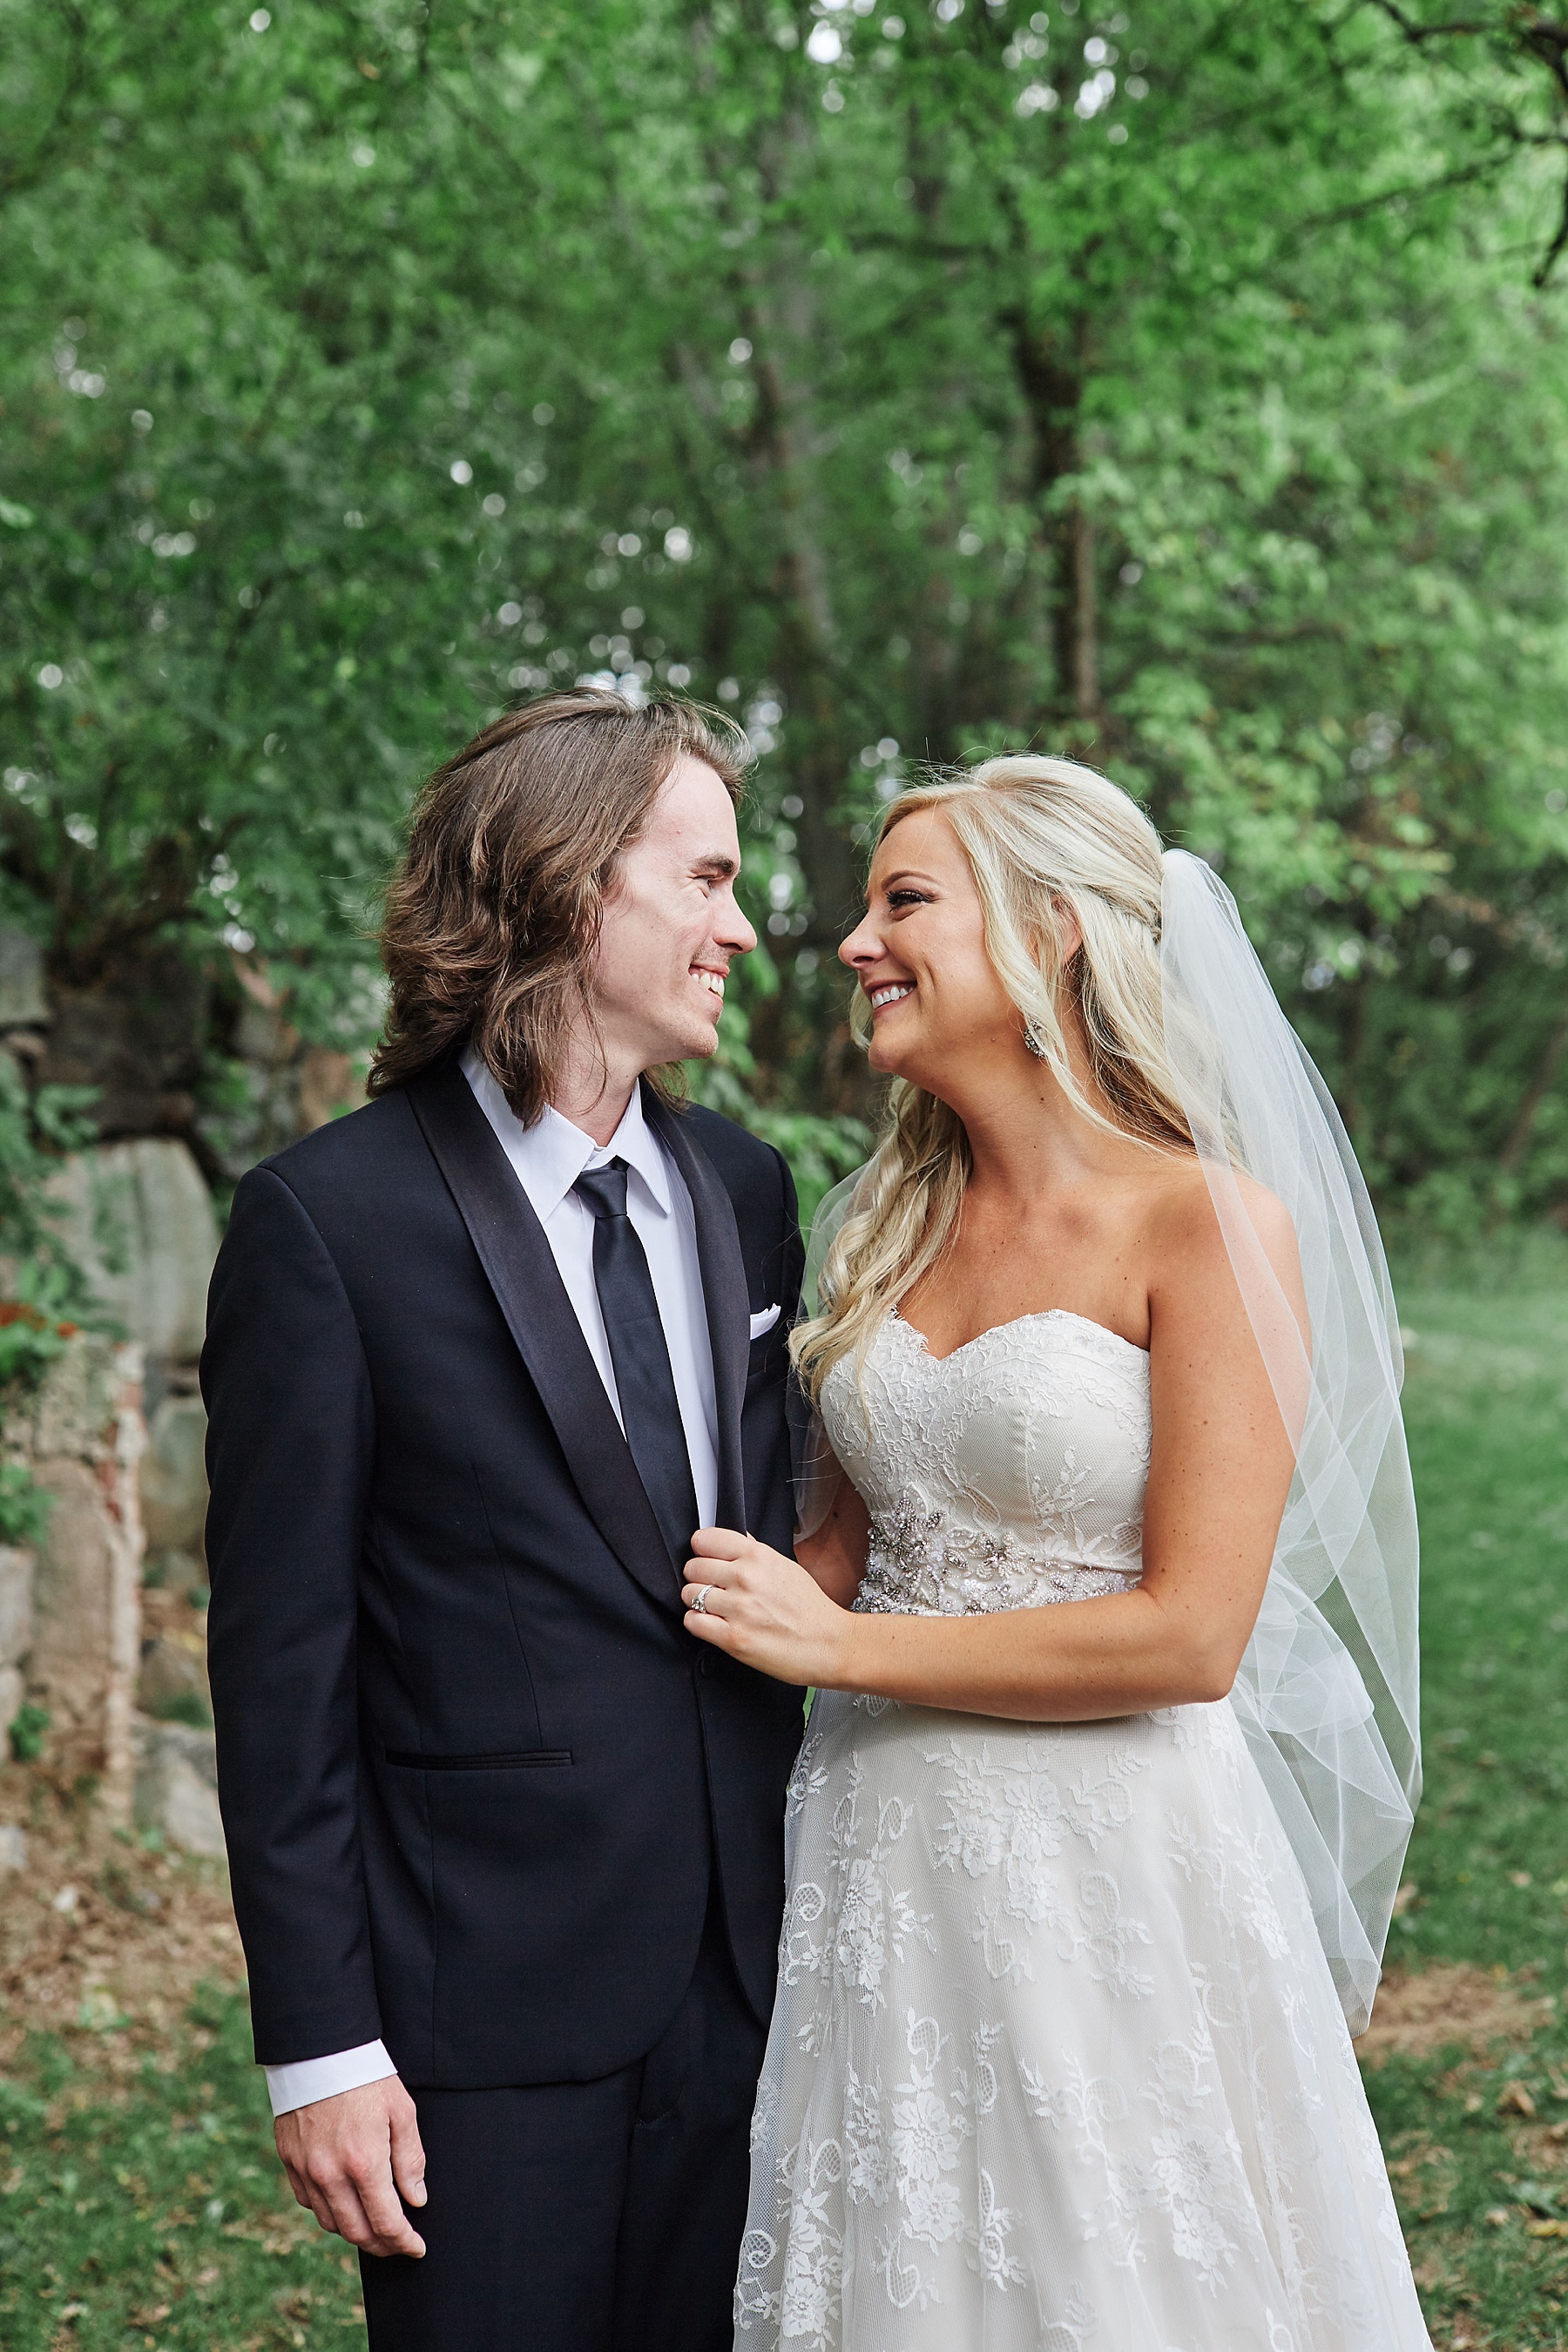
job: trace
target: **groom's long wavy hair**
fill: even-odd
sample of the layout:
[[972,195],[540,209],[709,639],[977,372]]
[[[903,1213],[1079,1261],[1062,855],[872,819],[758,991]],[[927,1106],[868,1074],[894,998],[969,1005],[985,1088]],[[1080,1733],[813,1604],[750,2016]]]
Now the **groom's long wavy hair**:
[[573,1032],[593,1017],[590,980],[604,908],[621,856],[643,831],[661,788],[683,753],[711,766],[737,801],[752,750],[742,729],[723,714],[666,697],[634,707],[611,691],[585,688],[546,695],[496,719],[427,781],[414,807],[405,856],[387,890],[380,945],[392,988],[388,1016],[367,1083],[373,1096],[404,1085],[471,1040],[522,1122],[533,1122],[551,1099]]
[[[1006,755],[895,798],[883,819],[877,843],[916,810],[940,809],[966,853],[982,904],[986,950],[1038,1053],[1070,1100],[1092,1124],[1160,1151],[1191,1153],[1194,1147],[1165,1047],[1160,950],[1163,845],[1154,826],[1129,795],[1090,768],[1038,755]],[[895,1079],[889,1090],[889,1122],[818,1273],[818,1313],[797,1327],[790,1344],[799,1375],[814,1402],[832,1365],[852,1352],[861,1365],[887,1312],[938,1263],[955,1236],[971,1163],[967,1135],[952,1108],[911,1082]],[[1082,948],[1063,957],[1058,919],[1065,909],[1077,920]],[[870,1006],[858,989],[850,1020],[862,1045],[869,1035]],[[1075,1076],[1068,1025],[1086,1054],[1092,1097]]]

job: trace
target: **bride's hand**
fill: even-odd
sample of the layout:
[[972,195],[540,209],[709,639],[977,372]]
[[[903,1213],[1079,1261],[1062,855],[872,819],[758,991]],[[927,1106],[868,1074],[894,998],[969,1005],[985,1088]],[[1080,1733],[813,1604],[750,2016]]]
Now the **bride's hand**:
[[[683,1591],[686,1627],[692,1634],[760,1671],[786,1683],[830,1687],[842,1685],[847,1641],[857,1621],[826,1596],[814,1578],[795,1561],[752,1538],[724,1528],[703,1528],[695,1534]],[[700,1592],[704,1599],[700,1612],[693,1605]]]

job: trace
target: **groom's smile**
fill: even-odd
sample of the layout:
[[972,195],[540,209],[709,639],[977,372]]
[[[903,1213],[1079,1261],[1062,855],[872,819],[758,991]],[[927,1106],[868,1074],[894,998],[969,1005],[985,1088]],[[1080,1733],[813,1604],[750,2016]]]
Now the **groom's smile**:
[[756,934],[733,895],[741,857],[733,804],[721,777],[703,761],[687,755],[676,762],[642,833],[626,850],[605,898],[593,977],[593,1008],[608,1051],[635,1070],[712,1055],[732,959],[756,946]]

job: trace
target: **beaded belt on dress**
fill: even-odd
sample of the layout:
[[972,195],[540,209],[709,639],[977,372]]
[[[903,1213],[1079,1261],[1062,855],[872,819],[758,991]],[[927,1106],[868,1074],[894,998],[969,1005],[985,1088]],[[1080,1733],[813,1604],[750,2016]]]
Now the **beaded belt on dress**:
[[942,1511],[921,1512],[911,1504],[872,1517],[865,1572],[854,1607],[857,1611],[886,1613],[958,1614],[992,1612],[1124,1593],[1142,1577],[1142,1560],[1135,1558],[1124,1569],[1093,1565],[1034,1549],[1009,1535],[948,1525]]

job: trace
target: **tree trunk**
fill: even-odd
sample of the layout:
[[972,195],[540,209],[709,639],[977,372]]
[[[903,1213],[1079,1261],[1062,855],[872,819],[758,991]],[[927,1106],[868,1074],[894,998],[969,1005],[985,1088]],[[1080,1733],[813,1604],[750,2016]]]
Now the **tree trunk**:
[[1366,1157],[1372,1138],[1363,1135],[1362,1069],[1365,1042],[1366,982],[1363,971],[1357,974],[1344,992],[1342,1075],[1337,1093],[1338,1105],[1344,1128],[1360,1156]]
[[1568,1013],[1563,1014],[1553,1028],[1535,1075],[1520,1105],[1498,1163],[1500,1174],[1508,1179],[1516,1176],[1523,1160],[1541,1106],[1551,1089],[1568,1046]]
[[[791,819],[806,900],[807,927],[792,943],[831,958],[858,903],[859,859],[849,828],[835,814],[844,797],[854,742],[847,732],[827,537],[820,491],[816,382],[820,331],[807,252],[787,228],[757,247],[730,246],[721,270],[752,349],[752,372],[758,401],[752,420],[742,434],[715,422],[751,471],[754,510],[770,518],[773,544],[752,571],[752,596],[775,620],[768,671],[784,707],[783,765],[802,809]],[[710,137],[707,156],[712,185],[728,193],[745,186],[754,168],[765,205],[785,211],[795,184],[811,167],[816,123],[788,87],[778,108],[725,142]],[[779,956],[780,992],[753,1015],[754,1089],[765,1100],[785,1055],[796,989],[792,956]],[[705,13],[693,20],[692,38],[701,82],[710,24]],[[729,640],[732,617],[727,608],[710,614],[710,635]],[[731,195],[726,195],[729,226],[741,227]],[[762,38],[767,24],[759,18],[750,29]]]
[[[816,423],[815,355],[819,331],[807,257],[795,238],[776,245],[773,268],[747,278],[759,409],[751,446],[753,471],[771,478],[779,537],[775,575],[780,623],[775,646],[776,680],[786,705],[786,745],[794,789],[805,805],[795,824],[797,852],[810,900],[806,942],[831,952],[852,918],[858,897],[858,859],[848,831],[833,814],[843,792],[852,746],[845,732],[838,683],[837,635],[816,464],[821,437]],[[756,157],[764,193],[770,203],[782,203],[813,134],[797,109],[763,131]]]
[[1096,546],[1094,525],[1081,505],[1075,501],[1070,513],[1073,580],[1074,666],[1073,670],[1075,712],[1080,719],[1097,722],[1100,712],[1098,632],[1098,599],[1095,564]]
[[1052,636],[1058,710],[1098,729],[1102,717],[1100,677],[1095,531],[1092,520],[1076,496],[1062,507],[1052,507],[1052,493],[1081,469],[1080,418],[1089,360],[1088,314],[1079,313],[1060,331],[1034,329],[1020,310],[1003,320],[1012,341],[1015,362],[1033,434],[1032,488],[1041,510],[1041,531],[1052,552]]

